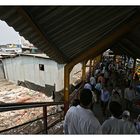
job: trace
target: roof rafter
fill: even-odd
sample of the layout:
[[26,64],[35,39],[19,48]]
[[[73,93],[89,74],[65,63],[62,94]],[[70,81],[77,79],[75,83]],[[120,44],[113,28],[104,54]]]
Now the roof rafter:
[[120,55],[125,53],[121,51],[117,46],[118,45],[115,45],[111,47],[110,50],[112,50],[115,55]]
[[110,33],[107,35],[101,40],[96,44],[94,45],[93,43],[94,47],[92,47],[84,51],[80,54],[78,55],[80,56],[76,57],[73,59],[67,64],[69,68],[73,67],[76,64],[86,59],[90,59],[91,57],[99,55],[101,53],[106,50],[110,48],[110,44],[111,45],[117,41],[121,37],[132,30],[134,28],[140,23],[140,15],[138,14],[136,14],[132,16],[122,24]]
[[138,57],[139,56],[139,52],[140,48],[138,47],[133,43],[127,39],[123,38],[125,39],[123,39],[119,42],[124,45],[124,47],[125,45],[127,49],[134,53],[135,57]]
[[66,62],[67,60],[66,56],[57,48],[53,46],[52,47],[52,43],[51,45],[50,43],[47,39],[46,37],[40,29],[38,25],[37,26],[34,20],[33,22],[33,20],[24,9],[25,8],[20,7],[16,7],[17,11],[29,24],[30,25],[31,25],[38,34],[46,43],[46,45],[50,50],[55,52],[57,56],[62,60],[60,61]]
[[137,44],[137,42],[132,40],[129,38],[125,38],[125,39],[128,43],[132,44],[135,49],[139,49],[138,48],[140,49],[139,44]]
[[130,57],[131,57],[130,52],[129,54],[127,50],[126,52],[124,48],[123,50],[123,45],[119,43],[117,43],[112,47],[111,48],[112,51],[116,50],[121,52],[121,53],[126,55]]
[[121,43],[118,43],[119,47],[118,48],[122,50],[120,51],[126,52],[124,53],[128,54],[128,56],[135,58],[134,52],[133,52],[126,47],[126,46]]
[[140,47],[137,46],[139,45],[137,45],[132,41],[126,38],[125,38],[120,41],[130,45],[131,47],[132,45],[132,48],[136,49],[140,48]]

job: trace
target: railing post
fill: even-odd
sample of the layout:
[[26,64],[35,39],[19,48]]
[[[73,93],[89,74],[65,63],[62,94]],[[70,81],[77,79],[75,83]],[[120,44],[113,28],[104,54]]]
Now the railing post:
[[43,106],[43,112],[44,124],[44,134],[48,134],[48,133],[47,126],[48,128],[47,123],[47,106]]
[[89,79],[88,79],[89,81],[92,74],[92,59],[90,59],[89,62],[90,63],[89,66]]
[[83,61],[82,64],[82,81],[85,81],[86,79],[86,61]]
[[73,67],[69,68],[69,67],[68,63],[66,66],[65,64],[64,71],[64,116],[69,108],[69,102],[70,104],[69,97],[69,92],[70,78],[70,73]]

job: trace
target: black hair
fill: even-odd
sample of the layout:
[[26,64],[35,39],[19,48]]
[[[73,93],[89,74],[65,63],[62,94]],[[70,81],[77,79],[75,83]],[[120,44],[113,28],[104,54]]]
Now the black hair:
[[76,106],[80,104],[80,100],[78,99],[74,99],[73,104],[72,102],[72,106]]
[[92,104],[92,92],[88,89],[83,89],[82,91],[81,89],[80,96],[80,103],[85,106],[88,106],[91,102]]
[[114,93],[115,94],[117,94],[120,98],[120,96],[119,92],[115,90]]
[[109,108],[109,109],[111,113],[115,118],[119,118],[122,114],[122,108],[121,104],[117,103],[119,102],[112,101],[111,103],[110,101]]
[[131,91],[133,88],[133,87],[130,83],[129,88]]

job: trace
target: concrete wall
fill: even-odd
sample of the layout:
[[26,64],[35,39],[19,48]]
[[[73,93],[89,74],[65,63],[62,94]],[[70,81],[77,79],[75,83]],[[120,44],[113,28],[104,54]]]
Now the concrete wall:
[[[54,61],[50,59],[46,59],[42,58],[27,56],[19,56],[19,57],[3,59],[3,62],[6,79],[7,79],[12,82],[16,83],[19,81],[23,81],[21,82],[28,81],[35,84],[40,86],[45,87],[45,83],[47,85],[54,86],[55,83],[55,90],[56,92],[61,91],[64,87],[64,66],[63,64],[59,64]],[[71,72],[70,77],[70,83],[73,83],[78,78],[73,75],[81,70],[81,66],[82,66],[80,63],[76,65]],[[39,70],[39,64],[43,64],[44,66],[44,71]]]

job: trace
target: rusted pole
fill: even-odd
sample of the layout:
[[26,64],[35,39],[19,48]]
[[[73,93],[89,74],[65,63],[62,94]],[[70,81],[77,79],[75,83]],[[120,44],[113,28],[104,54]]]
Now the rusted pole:
[[90,63],[89,72],[89,79],[91,77],[92,69],[92,59],[90,59]]
[[86,78],[86,61],[83,61],[82,64],[82,81],[84,82]]
[[92,59],[91,72],[91,76],[93,76],[94,70],[94,59]]
[[44,125],[44,134],[48,134],[48,133],[47,126],[48,128],[47,123],[47,106],[43,106],[43,113]]
[[69,108],[69,92],[70,78],[70,72],[72,68],[71,69],[66,65],[65,64],[64,71],[64,116]]

